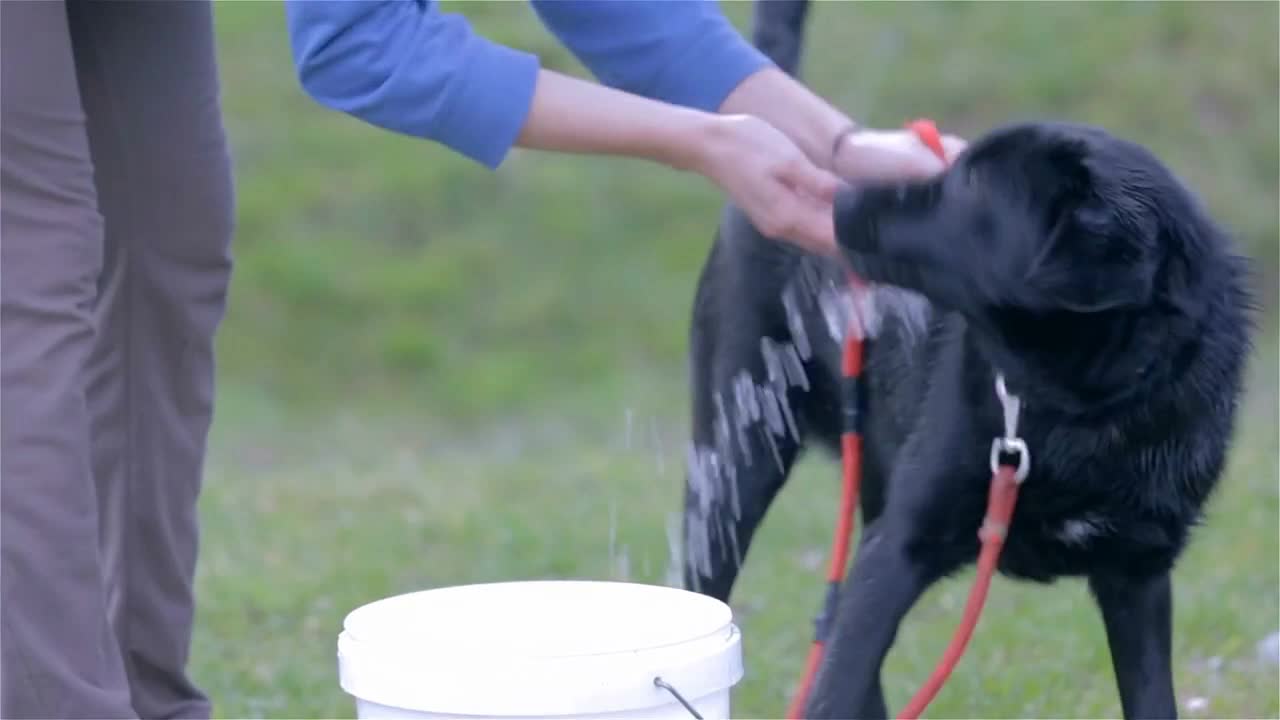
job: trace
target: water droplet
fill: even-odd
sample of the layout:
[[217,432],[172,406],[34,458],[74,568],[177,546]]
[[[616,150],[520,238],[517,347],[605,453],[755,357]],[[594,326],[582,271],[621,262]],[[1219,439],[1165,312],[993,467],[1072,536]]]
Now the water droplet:
[[808,338],[803,317],[799,310],[793,289],[789,288],[782,293],[782,302],[786,313],[788,326],[796,350],[803,358],[808,359],[811,355],[811,349]]
[[788,345],[784,354],[784,367],[789,385],[800,387],[804,391],[809,391],[809,381],[803,365],[802,357],[794,345]]
[[770,435],[783,435],[785,430],[776,395],[771,388],[760,386],[758,390],[766,424]]
[[1257,646],[1257,655],[1261,661],[1274,665],[1280,665],[1280,631],[1272,633],[1260,641]]
[[650,424],[650,434],[654,445],[657,462],[657,471],[659,476],[665,475],[665,458],[663,445],[661,435],[659,432],[657,424],[657,417],[652,417]]

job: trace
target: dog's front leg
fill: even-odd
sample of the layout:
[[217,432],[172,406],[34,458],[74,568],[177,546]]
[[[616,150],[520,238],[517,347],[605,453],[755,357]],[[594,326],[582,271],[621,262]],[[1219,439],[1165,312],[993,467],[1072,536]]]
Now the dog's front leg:
[[1172,604],[1170,575],[1166,572],[1154,576],[1138,578],[1116,574],[1097,574],[1090,578],[1090,588],[1099,606],[1104,622],[1124,716],[1129,720],[1144,718],[1167,720],[1177,718],[1177,708],[1173,685],[1171,664]]
[[900,623],[937,574],[908,557],[905,538],[897,531],[891,515],[884,515],[868,527],[856,554],[853,572],[843,588],[832,635],[827,644],[826,656],[809,698],[805,718],[886,718],[887,712],[880,681],[881,666],[894,641]]

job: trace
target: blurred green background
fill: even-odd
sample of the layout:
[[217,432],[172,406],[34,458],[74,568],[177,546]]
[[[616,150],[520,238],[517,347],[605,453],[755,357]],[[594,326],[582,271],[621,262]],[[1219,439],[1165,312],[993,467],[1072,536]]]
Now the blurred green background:
[[[279,3],[224,2],[217,5],[225,106],[238,171],[239,223],[231,307],[220,337],[220,388],[206,488],[194,670],[222,717],[335,717],[355,712],[336,680],[335,641],[346,611],[380,597],[439,585],[506,579],[565,577],[670,582],[670,541],[680,500],[687,410],[685,352],[691,297],[722,200],[706,181],[646,164],[517,153],[495,174],[428,143],[377,130],[312,104],[296,85]],[[817,90],[866,124],[891,127],[922,114],[969,138],[1010,119],[1048,116],[1100,124],[1149,145],[1198,191],[1257,261],[1266,313],[1229,477],[1177,575],[1175,650],[1178,691],[1188,717],[1277,717],[1277,669],[1263,639],[1278,630],[1276,305],[1279,109],[1276,3],[826,3],[812,9],[804,78]],[[1078,581],[1042,588],[997,581],[969,653],[930,710],[933,717],[1100,717],[1120,714],[1100,621]],[[807,650],[838,489],[837,468],[813,459],[804,465],[765,523],[733,602],[745,639],[747,676],[735,693],[735,716],[780,717]],[[931,669],[955,626],[971,576],[967,573],[927,594],[907,621],[884,675],[891,706],[898,709]],[[539,53],[548,67],[583,73],[522,2],[451,2],[491,38]],[[750,4],[725,1],[724,9],[743,30],[749,26]]]

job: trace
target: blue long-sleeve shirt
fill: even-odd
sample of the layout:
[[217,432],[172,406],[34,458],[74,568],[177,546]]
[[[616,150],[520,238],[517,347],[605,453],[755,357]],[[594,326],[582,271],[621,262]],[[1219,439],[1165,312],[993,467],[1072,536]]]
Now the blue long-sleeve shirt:
[[[462,15],[441,12],[435,0],[286,0],[286,17],[295,65],[303,88],[319,103],[385,129],[436,141],[492,169],[500,166],[528,116],[540,63],[535,55],[497,44],[477,34]],[[712,110],[747,76],[769,64],[769,60],[748,43],[722,14],[715,0],[530,0],[542,22],[601,82],[630,92],[686,106]]]

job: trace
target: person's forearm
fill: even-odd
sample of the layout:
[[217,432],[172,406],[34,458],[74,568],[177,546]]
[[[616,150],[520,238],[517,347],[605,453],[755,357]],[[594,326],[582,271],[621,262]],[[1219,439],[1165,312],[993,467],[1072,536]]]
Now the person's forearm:
[[854,124],[852,120],[799,82],[780,70],[770,67],[750,75],[731,92],[719,108],[720,113],[754,115],[772,124],[794,141],[816,165],[825,169],[832,169],[833,144],[839,134]]
[[640,97],[549,70],[539,70],[530,111],[516,141],[517,147],[569,153],[613,155],[651,160],[682,170],[697,170],[703,158],[706,144],[714,134],[716,115]]

